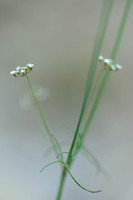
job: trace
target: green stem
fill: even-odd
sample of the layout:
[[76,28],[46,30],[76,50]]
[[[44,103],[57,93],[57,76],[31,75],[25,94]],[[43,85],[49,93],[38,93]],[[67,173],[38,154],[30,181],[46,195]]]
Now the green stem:
[[[125,9],[120,26],[116,40],[111,56],[112,59],[115,60],[120,44],[122,37],[124,29],[128,16],[132,1],[133,0],[128,0],[126,5]],[[106,72],[103,78],[103,80],[101,84],[95,101],[89,117],[87,123],[83,132],[83,136],[81,137],[85,138],[86,133],[89,127],[94,116],[96,110],[98,106],[104,90],[106,84],[109,77],[110,72]],[[92,75],[92,79],[89,81],[86,82],[89,83],[89,87],[87,83],[87,85],[86,89],[85,96],[82,108],[79,120],[75,134],[72,144],[70,149],[69,154],[67,161],[68,162],[70,166],[69,160],[71,159],[72,153],[75,143],[78,133],[84,112],[86,104],[87,99],[89,94],[91,85],[92,85],[93,76],[94,74],[92,73],[96,70],[92,71],[91,68],[89,73],[88,80]],[[56,200],[60,200],[61,198],[62,191],[63,189],[64,181],[66,174],[65,168],[62,172],[61,183],[60,181],[59,189],[58,193],[57,198]],[[97,58],[94,56],[96,60],[91,63],[96,62]],[[99,50],[100,52],[100,49]]]
[[[89,74],[88,75],[86,88],[84,98],[82,107],[75,133],[72,143],[70,148],[69,153],[66,164],[70,165],[70,161],[72,156],[73,151],[76,141],[79,131],[82,120],[84,113],[88,97],[90,93],[91,86],[93,82],[95,72],[98,60],[98,55],[99,57],[101,47],[103,42],[104,37],[106,28],[107,26],[110,14],[113,2],[113,0],[104,0],[103,3],[103,5],[101,15],[99,26],[95,42],[93,52],[91,61],[90,66]],[[64,180],[66,175],[66,169],[65,167],[62,171],[62,176],[60,182],[59,189],[58,191],[56,200],[60,200],[61,198],[62,193],[64,184]]]
[[[36,106],[42,120],[43,124],[44,127],[49,138],[51,142],[53,147],[56,154],[57,156],[60,152],[61,154],[61,149],[59,144],[54,136],[55,135],[52,135],[50,131],[44,116],[42,112],[38,102],[37,100],[34,92],[29,78],[28,75],[25,75],[28,81],[29,86],[34,100]],[[63,156],[61,159],[63,160]]]
[[115,42],[111,55],[111,59],[115,61],[115,59],[117,55],[119,49],[123,34],[126,24],[130,11],[133,1],[133,0],[127,0],[124,12],[122,18],[118,32]]
[[89,107],[90,109],[90,105],[92,101],[93,100],[96,93],[98,87],[102,79],[103,75],[105,71],[106,70],[102,69],[99,74],[94,87],[88,102],[87,103],[83,118],[83,120],[88,112]]
[[69,167],[64,161],[58,160],[60,161],[55,161],[48,164],[43,167],[40,172],[44,171],[43,170],[51,165],[58,163],[59,163],[63,164],[66,169],[70,175],[71,177],[78,186],[84,190],[91,193],[98,193],[102,191],[100,190],[94,190],[96,191],[92,190],[88,190],[88,189],[84,187],[80,184],[79,183],[74,177],[71,172],[70,173]]
[[106,83],[108,77],[110,72],[106,72],[106,77],[105,74],[101,83],[101,85],[98,91],[98,93],[96,97],[95,101],[88,117],[87,121],[83,130],[81,138],[81,140],[82,144],[87,133],[91,123],[93,119],[93,118],[98,106],[103,93]]
[[69,162],[69,161],[71,158],[74,147],[79,131],[79,130],[84,113],[87,101],[90,91],[93,80],[96,67],[98,58],[102,43],[104,37],[105,31],[109,17],[110,12],[111,10],[111,6],[113,1],[111,0],[107,0],[109,1],[104,1],[103,14],[101,17],[100,24],[97,35],[97,38],[95,42],[93,55],[92,57],[92,61],[91,61],[89,73],[88,78],[87,85],[85,93],[85,96],[79,119],[75,133],[70,149],[67,161],[67,165]]
[[[107,84],[108,78],[109,80],[110,74],[112,72],[106,71],[100,86],[94,103],[89,116],[86,123],[85,127],[82,134],[82,139],[83,141],[87,133],[94,116],[95,113],[97,109],[101,99],[102,95]],[[123,35],[124,29],[128,18],[129,12],[131,8],[131,4],[133,3],[133,0],[127,0],[127,1],[123,15],[118,32],[111,55],[111,59],[115,60],[119,49],[121,40]]]
[[62,171],[62,175],[60,180],[60,184],[58,190],[57,197],[56,195],[56,200],[60,200],[61,198],[62,193],[65,181],[65,179],[67,172],[65,167],[63,167]]
[[[79,139],[80,139],[76,145],[75,151],[74,155],[77,155],[80,151],[82,147],[83,141],[86,135],[88,128],[88,127],[90,124],[92,119],[93,113],[94,111],[91,110],[89,115],[87,119],[87,123],[86,123],[82,132],[82,134],[81,134]],[[84,118],[85,117],[87,113],[91,103],[94,98],[95,95],[99,85],[100,85],[100,83],[105,72],[105,71],[106,70],[102,69],[99,74],[98,78],[97,79],[91,95],[87,104],[86,109],[84,114]]]

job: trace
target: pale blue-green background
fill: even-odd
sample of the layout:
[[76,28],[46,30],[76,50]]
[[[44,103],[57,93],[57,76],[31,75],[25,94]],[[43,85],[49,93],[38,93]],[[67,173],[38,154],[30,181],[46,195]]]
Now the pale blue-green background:
[[[41,174],[39,172],[42,166],[57,159],[53,153],[48,158],[44,154],[45,150],[49,147],[49,142],[46,136],[43,132],[42,126],[34,106],[30,109],[24,109],[20,104],[21,99],[29,90],[26,78],[16,79],[10,76],[9,72],[19,65],[24,65],[30,62],[35,64],[35,68],[30,76],[33,85],[37,84],[49,91],[49,97],[44,101],[40,101],[40,105],[45,113],[48,123],[51,129],[60,141],[70,140],[75,129],[81,107],[87,74],[101,9],[102,0],[0,0],[0,90],[1,94],[0,103],[0,188],[0,200],[55,200],[56,193],[58,186],[61,170],[58,165],[49,167]],[[72,168],[72,172],[74,176],[81,184],[89,189],[101,189],[103,193],[95,194],[89,194],[78,187],[68,175],[65,187],[62,200],[73,199],[82,200],[119,200],[133,200],[133,195],[132,191],[133,187],[132,174],[133,176],[133,160],[132,156],[133,148],[133,91],[132,87],[133,83],[133,23],[133,10],[132,10],[126,27],[124,35],[116,61],[123,66],[123,70],[117,73],[113,73],[107,87],[103,98],[86,140],[86,145],[93,150],[103,165],[111,175],[111,179],[107,181],[102,175],[95,177],[95,169],[81,154],[78,158]],[[102,56],[109,57],[114,42],[126,0],[115,0],[111,16],[102,51]]]

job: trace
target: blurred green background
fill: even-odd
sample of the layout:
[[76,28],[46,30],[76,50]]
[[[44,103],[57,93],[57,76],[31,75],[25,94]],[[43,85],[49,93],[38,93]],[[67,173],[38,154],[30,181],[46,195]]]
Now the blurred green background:
[[[46,135],[44,135],[41,123],[35,108],[28,94],[30,94],[28,84],[25,78],[17,79],[10,76],[9,72],[20,65],[25,65],[28,63],[34,63],[35,67],[30,76],[32,84],[46,89],[49,94],[46,99],[40,100],[40,105],[46,116],[49,125],[51,129],[55,134],[59,141],[71,141],[72,133],[75,129],[81,107],[88,69],[97,28],[102,4],[102,0],[12,0],[0,0],[0,60],[1,64],[0,83],[1,98],[0,101],[0,164],[0,199],[5,200],[54,200],[56,195],[61,172],[61,170],[57,165],[49,167],[41,174],[40,169],[49,162],[56,160],[56,156],[52,153],[47,157],[44,152],[50,145]],[[132,156],[133,148],[133,136],[132,131],[133,117],[133,69],[132,65],[133,55],[133,42],[132,38],[133,34],[133,9],[132,9],[127,23],[124,35],[116,62],[124,66],[121,72],[112,74],[100,105],[86,140],[86,145],[96,154],[98,158],[111,175],[110,180],[106,180],[102,175],[95,177],[95,168],[80,154],[71,170],[74,176],[81,184],[89,189],[100,189],[103,191],[98,194],[89,194],[78,187],[68,175],[63,195],[63,200],[71,199],[84,200],[90,199],[95,200],[110,200],[114,199],[127,200],[133,200],[133,195],[132,191],[133,185],[132,177],[133,171],[133,160]],[[109,57],[114,43],[126,0],[115,0],[110,19],[101,54],[106,57]],[[44,89],[42,89],[41,96],[46,94]]]

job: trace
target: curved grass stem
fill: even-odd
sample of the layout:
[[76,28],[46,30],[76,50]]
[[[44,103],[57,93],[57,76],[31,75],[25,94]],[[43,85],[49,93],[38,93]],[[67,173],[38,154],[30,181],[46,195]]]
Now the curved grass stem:
[[71,177],[78,186],[84,190],[91,193],[98,193],[102,191],[100,190],[95,190],[97,191],[89,190],[88,189],[84,187],[80,184],[79,183],[73,176],[69,169],[68,165],[64,162],[59,160],[60,161],[55,161],[48,164],[43,167],[40,171],[41,172],[46,168],[51,165],[58,163],[59,163],[63,164],[66,169],[70,175]]

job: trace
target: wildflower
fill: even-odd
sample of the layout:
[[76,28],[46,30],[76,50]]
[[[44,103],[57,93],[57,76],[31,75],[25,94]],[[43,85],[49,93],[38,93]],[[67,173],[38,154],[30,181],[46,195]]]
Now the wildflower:
[[116,69],[117,70],[121,70],[122,68],[122,66],[118,64],[115,65]]
[[22,77],[26,75],[31,72],[34,65],[30,63],[28,64],[24,67],[20,66],[17,67],[16,70],[11,71],[10,74],[14,76],[15,77]]
[[106,58],[103,60],[106,65],[110,65],[113,64],[113,60],[109,58]]
[[32,70],[32,69],[34,65],[29,63],[29,64],[26,65],[26,67],[27,67]]
[[104,57],[100,55],[98,59],[100,60],[98,61],[103,61],[104,59]]
[[99,56],[99,60],[100,62],[103,61],[104,65],[104,70],[109,71],[117,71],[122,69],[122,66],[118,64],[114,64],[114,61],[112,59],[108,58],[104,58],[103,56]]
[[16,77],[16,71],[14,70],[10,72],[10,74]]

